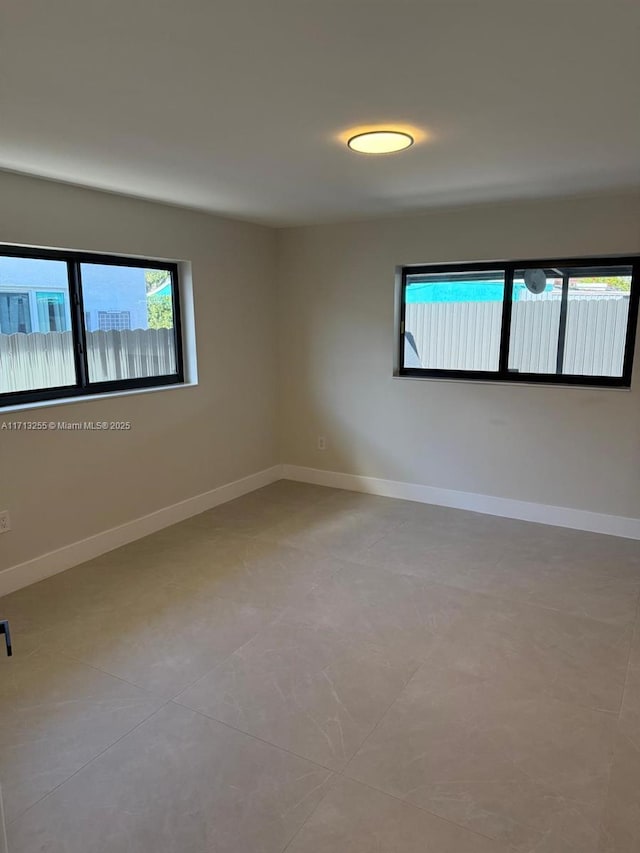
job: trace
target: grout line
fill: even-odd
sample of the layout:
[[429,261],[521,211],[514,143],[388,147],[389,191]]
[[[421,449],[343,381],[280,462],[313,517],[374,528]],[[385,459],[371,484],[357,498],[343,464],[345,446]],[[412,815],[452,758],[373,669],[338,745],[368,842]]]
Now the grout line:
[[[346,780],[362,786],[374,792],[390,798],[410,809],[414,808],[421,812],[455,827],[460,831],[468,833],[497,844],[502,843],[505,847],[508,842],[502,842],[498,839],[484,834],[472,828],[454,821],[410,801],[358,779],[344,775],[344,772],[336,775]],[[512,853],[517,853],[517,849],[508,843],[508,850]],[[527,824],[519,824],[527,827],[535,830],[535,827],[531,827]]]
[[[281,617],[279,613],[262,628],[257,631],[247,640],[218,661],[209,669],[201,674],[196,678],[171,696],[169,701],[179,704],[183,707],[190,707],[177,702],[177,698],[183,693],[190,689],[212,673],[219,667],[223,665],[233,657],[238,652],[251,643],[265,631],[269,628]],[[196,710],[191,708],[189,710]]]
[[288,851],[295,840],[334,788],[338,778],[342,778],[342,774],[334,773],[333,777],[328,780],[328,789],[323,797],[322,796],[317,804],[307,816],[282,849],[281,853],[285,853]]
[[360,744],[341,772],[346,778],[351,778],[346,773],[356,757],[374,734],[395,705],[399,701],[418,672],[426,663],[426,661],[422,661],[413,672],[397,695],[381,715],[376,723],[368,734]]
[[324,765],[316,760],[305,757],[291,750],[260,737],[209,715],[204,712],[172,699],[166,704],[171,703],[184,709],[196,714],[201,717],[245,736],[288,754],[298,759],[314,765],[321,769],[325,770],[334,775],[339,774],[339,772]]
[[[635,623],[637,616],[635,615],[625,622],[612,621],[581,612],[577,612],[559,608],[520,598],[513,598],[509,596],[477,589],[473,587],[452,584],[440,579],[435,580],[424,574],[418,574],[411,572],[408,568],[398,571],[373,562],[366,562],[351,558],[340,558],[345,561],[362,568],[369,568],[384,572],[391,576],[411,577],[429,585],[451,589],[471,595],[485,597],[489,599],[517,604],[526,607],[539,609],[579,619],[583,619],[614,627],[624,628]],[[638,580],[634,582],[638,588],[636,595],[640,601],[640,566],[638,572]]]
[[66,784],[79,773],[99,758],[105,753],[161,711],[172,700],[167,700],[132,728],[124,733],[113,742],[107,746],[77,769],[68,777],[56,785],[49,791],[29,806],[29,807],[9,821],[9,826],[26,815],[43,800],[49,797],[59,788]]
[[[86,667],[107,676],[117,680],[131,687],[144,693],[149,697],[160,701],[164,704],[171,700],[164,696],[160,695],[121,676],[109,671],[62,651],[53,651],[48,654],[55,654],[55,656],[63,658],[70,662]],[[43,653],[47,654],[46,649]]]
[[[249,637],[246,641],[218,660],[208,669],[170,696],[158,693],[147,687],[142,686],[110,671],[89,663],[83,659],[75,657],[66,652],[60,651],[54,652],[59,656],[116,679],[134,688],[142,691],[152,698],[162,701],[163,705],[175,700],[179,695],[189,689],[220,666],[226,662],[237,652],[253,641],[257,637],[280,618],[281,613],[274,613],[271,609],[249,605],[241,605],[236,600],[224,599],[218,596],[210,596],[221,601],[226,601],[241,606],[249,606],[269,613],[272,617],[265,625]],[[170,588],[172,584],[168,583],[166,588]],[[186,588],[178,587],[184,590]]]
[[0,840],[1,844],[0,845],[5,852],[8,853],[8,843],[6,831],[6,824],[2,792],[1,785],[0,788]]
[[628,685],[630,671],[631,657],[633,652],[636,635],[640,638],[640,595],[636,607],[636,617],[633,629],[629,651],[625,681],[621,696],[619,711],[617,715],[616,732],[616,740],[612,744],[611,753],[609,757],[607,785],[603,795],[600,816],[602,825],[602,818],[608,802],[611,788],[611,781],[615,759],[617,738],[622,737],[627,741],[635,748],[638,746],[624,733],[620,729],[620,719],[624,705],[624,701]]
[[[220,663],[210,669],[190,685],[177,693],[170,701],[229,728],[289,753],[300,759],[311,762],[335,774],[341,774],[341,772],[322,764],[316,760],[301,755],[287,748],[219,719],[184,703],[179,701],[178,697],[184,692],[214,671]],[[421,661],[412,670],[402,685],[394,698],[382,713],[378,721],[369,733],[356,748],[351,758],[346,760],[345,769],[383,717],[404,691],[410,682],[425,662]],[[357,650],[368,648],[384,654],[388,648],[372,643],[357,643]],[[255,640],[263,632],[259,632],[228,656],[223,663],[239,650]],[[303,623],[288,622],[291,626],[298,625],[309,630],[314,630],[314,626]],[[283,617],[279,616],[262,630],[266,630]],[[324,669],[326,669],[334,663],[330,662]]]
[[[285,853],[310,820],[331,793],[340,779],[356,784],[384,797],[388,797],[409,810],[414,809],[435,819],[448,824],[463,833],[467,833],[495,843],[500,843],[499,839],[484,834],[472,828],[454,821],[441,815],[431,811],[415,803],[406,800],[396,795],[358,779],[344,775],[344,772],[335,772],[328,790],[317,805],[307,817],[280,853]],[[503,846],[512,853],[517,853],[516,848],[506,842],[502,842]],[[534,830],[526,824],[522,824]]]
[[628,686],[631,664],[631,660],[635,645],[636,639],[640,639],[640,594],[636,606],[636,614],[631,633],[625,678],[625,680],[622,692],[617,716],[619,721],[623,709],[625,696]]

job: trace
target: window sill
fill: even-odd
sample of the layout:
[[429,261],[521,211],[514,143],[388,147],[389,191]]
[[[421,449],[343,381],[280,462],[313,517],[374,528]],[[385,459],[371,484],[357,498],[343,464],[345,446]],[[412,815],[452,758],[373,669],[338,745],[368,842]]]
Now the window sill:
[[586,391],[630,392],[633,388],[625,386],[599,385],[583,385],[568,383],[530,382],[517,381],[462,378],[455,378],[428,376],[411,376],[394,373],[392,378],[405,381],[432,382],[455,384],[484,385],[494,387],[520,387],[544,389],[555,389]]
[[197,386],[199,382],[184,382],[186,383],[173,384],[120,391],[113,391],[104,393],[60,398],[20,404],[0,408],[0,418],[9,413],[24,412],[73,404],[79,404],[101,400],[108,400],[136,395],[172,391],[179,389],[192,388]]

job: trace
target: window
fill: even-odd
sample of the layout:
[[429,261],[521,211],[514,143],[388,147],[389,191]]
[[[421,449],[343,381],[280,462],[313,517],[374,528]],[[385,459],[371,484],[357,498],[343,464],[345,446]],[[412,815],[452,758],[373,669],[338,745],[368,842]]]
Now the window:
[[4,292],[0,291],[0,332],[7,334],[12,334],[20,332],[31,332],[31,325],[29,299],[29,295],[26,293]]
[[68,318],[68,299],[65,299],[65,293],[48,293],[36,292],[36,298],[38,317],[38,323],[39,331],[67,331],[70,327],[70,321]]
[[0,407],[49,399],[180,383],[184,381],[183,375],[177,267],[172,263],[76,253],[0,246]]
[[402,268],[401,276],[398,375],[405,376],[585,385],[630,386],[640,287],[640,258],[633,257],[439,265]]

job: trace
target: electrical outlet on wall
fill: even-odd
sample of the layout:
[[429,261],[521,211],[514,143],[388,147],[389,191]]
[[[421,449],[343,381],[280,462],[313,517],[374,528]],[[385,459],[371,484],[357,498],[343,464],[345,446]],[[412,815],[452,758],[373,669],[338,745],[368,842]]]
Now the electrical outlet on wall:
[[6,532],[7,532],[11,529],[9,512],[5,510],[6,511],[0,511],[0,534]]
[[325,436],[318,436],[317,443],[317,449],[320,451],[325,451],[327,448],[327,441]]

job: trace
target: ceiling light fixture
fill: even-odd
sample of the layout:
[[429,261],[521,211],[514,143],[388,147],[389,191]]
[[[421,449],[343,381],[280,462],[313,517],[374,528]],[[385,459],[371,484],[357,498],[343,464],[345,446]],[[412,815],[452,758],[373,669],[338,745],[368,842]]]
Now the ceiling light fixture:
[[359,153],[370,154],[384,154],[397,152],[409,148],[414,142],[414,137],[407,132],[385,129],[357,133],[348,139],[347,144],[350,149]]

